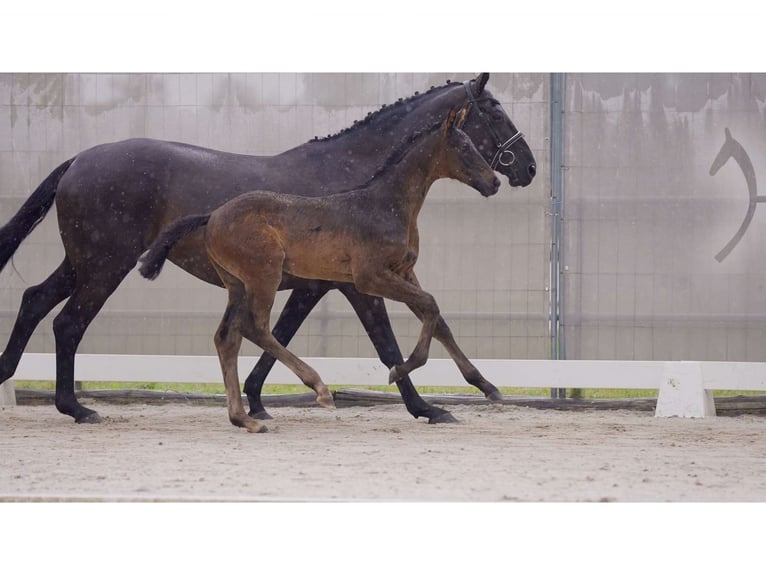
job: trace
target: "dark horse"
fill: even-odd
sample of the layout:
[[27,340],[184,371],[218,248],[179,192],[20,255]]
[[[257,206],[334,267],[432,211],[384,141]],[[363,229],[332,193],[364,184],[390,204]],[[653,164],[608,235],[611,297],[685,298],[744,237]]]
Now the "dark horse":
[[[522,136],[486,87],[488,73],[466,83],[449,83],[384,108],[338,134],[304,144],[274,156],[246,156],[164,141],[137,139],[95,146],[64,162],[47,177],[0,232],[0,270],[56,201],[59,228],[65,251],[64,261],[45,281],[26,290],[8,343],[0,359],[0,382],[12,377],[33,330],[55,305],[69,298],[53,322],[56,350],[56,408],[79,422],[99,422],[98,414],[80,405],[74,393],[74,363],[76,350],[89,324],[163,227],[186,215],[209,212],[246,191],[258,189],[316,197],[328,194],[330,190],[351,189],[363,184],[378,170],[396,144],[447,114],[450,109],[469,104],[464,129],[492,168],[506,176],[511,186],[527,186],[537,172],[534,157]],[[286,346],[310,311],[330,289],[338,288],[354,308],[383,363],[390,367],[403,362],[382,299],[359,293],[352,284],[301,279],[285,275],[279,289],[294,289],[273,331],[277,339]],[[205,253],[201,231],[184,238],[171,253],[170,260],[194,276],[215,285],[223,285]],[[408,410],[414,417],[426,416],[431,423],[455,421],[447,411],[434,407],[420,397],[408,376],[396,382]],[[252,417],[269,418],[260,400],[261,387],[275,359],[265,353],[244,383]],[[498,391],[490,386],[489,399],[500,398]]]
[[246,414],[242,404],[236,358],[244,335],[282,362],[317,394],[317,402],[324,407],[335,408],[332,395],[315,370],[285,348],[270,332],[269,315],[284,274],[309,279],[351,283],[363,294],[391,299],[405,303],[424,324],[414,351],[405,363],[391,368],[390,382],[398,380],[426,362],[433,336],[443,343],[465,377],[481,377],[457,345],[432,296],[421,289],[413,270],[418,254],[417,218],[431,184],[440,178],[452,178],[472,186],[485,197],[496,193],[501,183],[465,133],[459,130],[454,110],[446,120],[417,135],[392,154],[381,171],[361,188],[316,198],[256,191],[238,196],[211,213],[182,218],[163,232],[143,257],[140,272],[145,278],[156,279],[172,247],[185,236],[203,227],[205,251],[229,293],[228,304],[214,339],[222,368],[230,422],[251,432],[264,432],[267,427]]

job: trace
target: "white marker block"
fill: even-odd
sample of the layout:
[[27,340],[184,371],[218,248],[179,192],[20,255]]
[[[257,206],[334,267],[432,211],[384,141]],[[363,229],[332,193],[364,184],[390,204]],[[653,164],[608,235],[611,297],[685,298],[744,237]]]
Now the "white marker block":
[[0,407],[9,407],[16,406],[15,386],[12,380],[8,380],[1,385],[0,386]]
[[700,362],[686,361],[667,362],[664,368],[655,413],[655,417],[673,417],[696,418],[716,416],[715,406],[711,389],[707,390],[703,387],[702,368]]

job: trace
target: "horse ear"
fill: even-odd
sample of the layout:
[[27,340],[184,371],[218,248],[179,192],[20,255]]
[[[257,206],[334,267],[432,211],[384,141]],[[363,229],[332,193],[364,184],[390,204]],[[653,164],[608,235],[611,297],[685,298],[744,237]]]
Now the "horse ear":
[[474,81],[473,89],[473,93],[474,97],[480,96],[484,89],[489,78],[490,73],[480,73]]
[[725,137],[727,141],[732,139],[730,131],[728,127],[725,127]]

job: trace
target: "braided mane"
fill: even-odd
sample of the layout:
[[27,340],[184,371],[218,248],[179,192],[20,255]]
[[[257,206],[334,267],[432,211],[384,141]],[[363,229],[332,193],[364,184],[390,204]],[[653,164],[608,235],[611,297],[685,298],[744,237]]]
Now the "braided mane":
[[386,118],[398,112],[405,112],[409,110],[405,109],[407,105],[433,93],[439,91],[452,87],[457,83],[447,79],[446,84],[441,86],[431,86],[429,90],[423,93],[416,92],[411,96],[407,98],[399,98],[395,103],[387,105],[385,104],[377,111],[368,113],[364,119],[354,121],[352,125],[333,134],[321,138],[315,137],[307,143],[327,141],[335,139],[352,131],[358,128],[369,124],[384,117]]

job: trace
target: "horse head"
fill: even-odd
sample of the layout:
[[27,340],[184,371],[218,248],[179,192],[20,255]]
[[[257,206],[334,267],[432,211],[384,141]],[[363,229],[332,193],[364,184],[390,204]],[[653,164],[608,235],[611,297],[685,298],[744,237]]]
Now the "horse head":
[[492,168],[507,177],[510,185],[514,187],[525,187],[531,183],[536,174],[536,164],[534,156],[523,136],[507,115],[499,102],[486,87],[490,73],[484,73],[464,84],[467,100],[467,120],[464,129]]
[[489,197],[497,193],[500,183],[490,166],[479,151],[469,136],[459,128],[464,124],[468,110],[464,108],[459,111],[452,109],[439,130],[441,156],[438,162],[443,171],[442,176],[452,178],[471,186],[485,197]]

